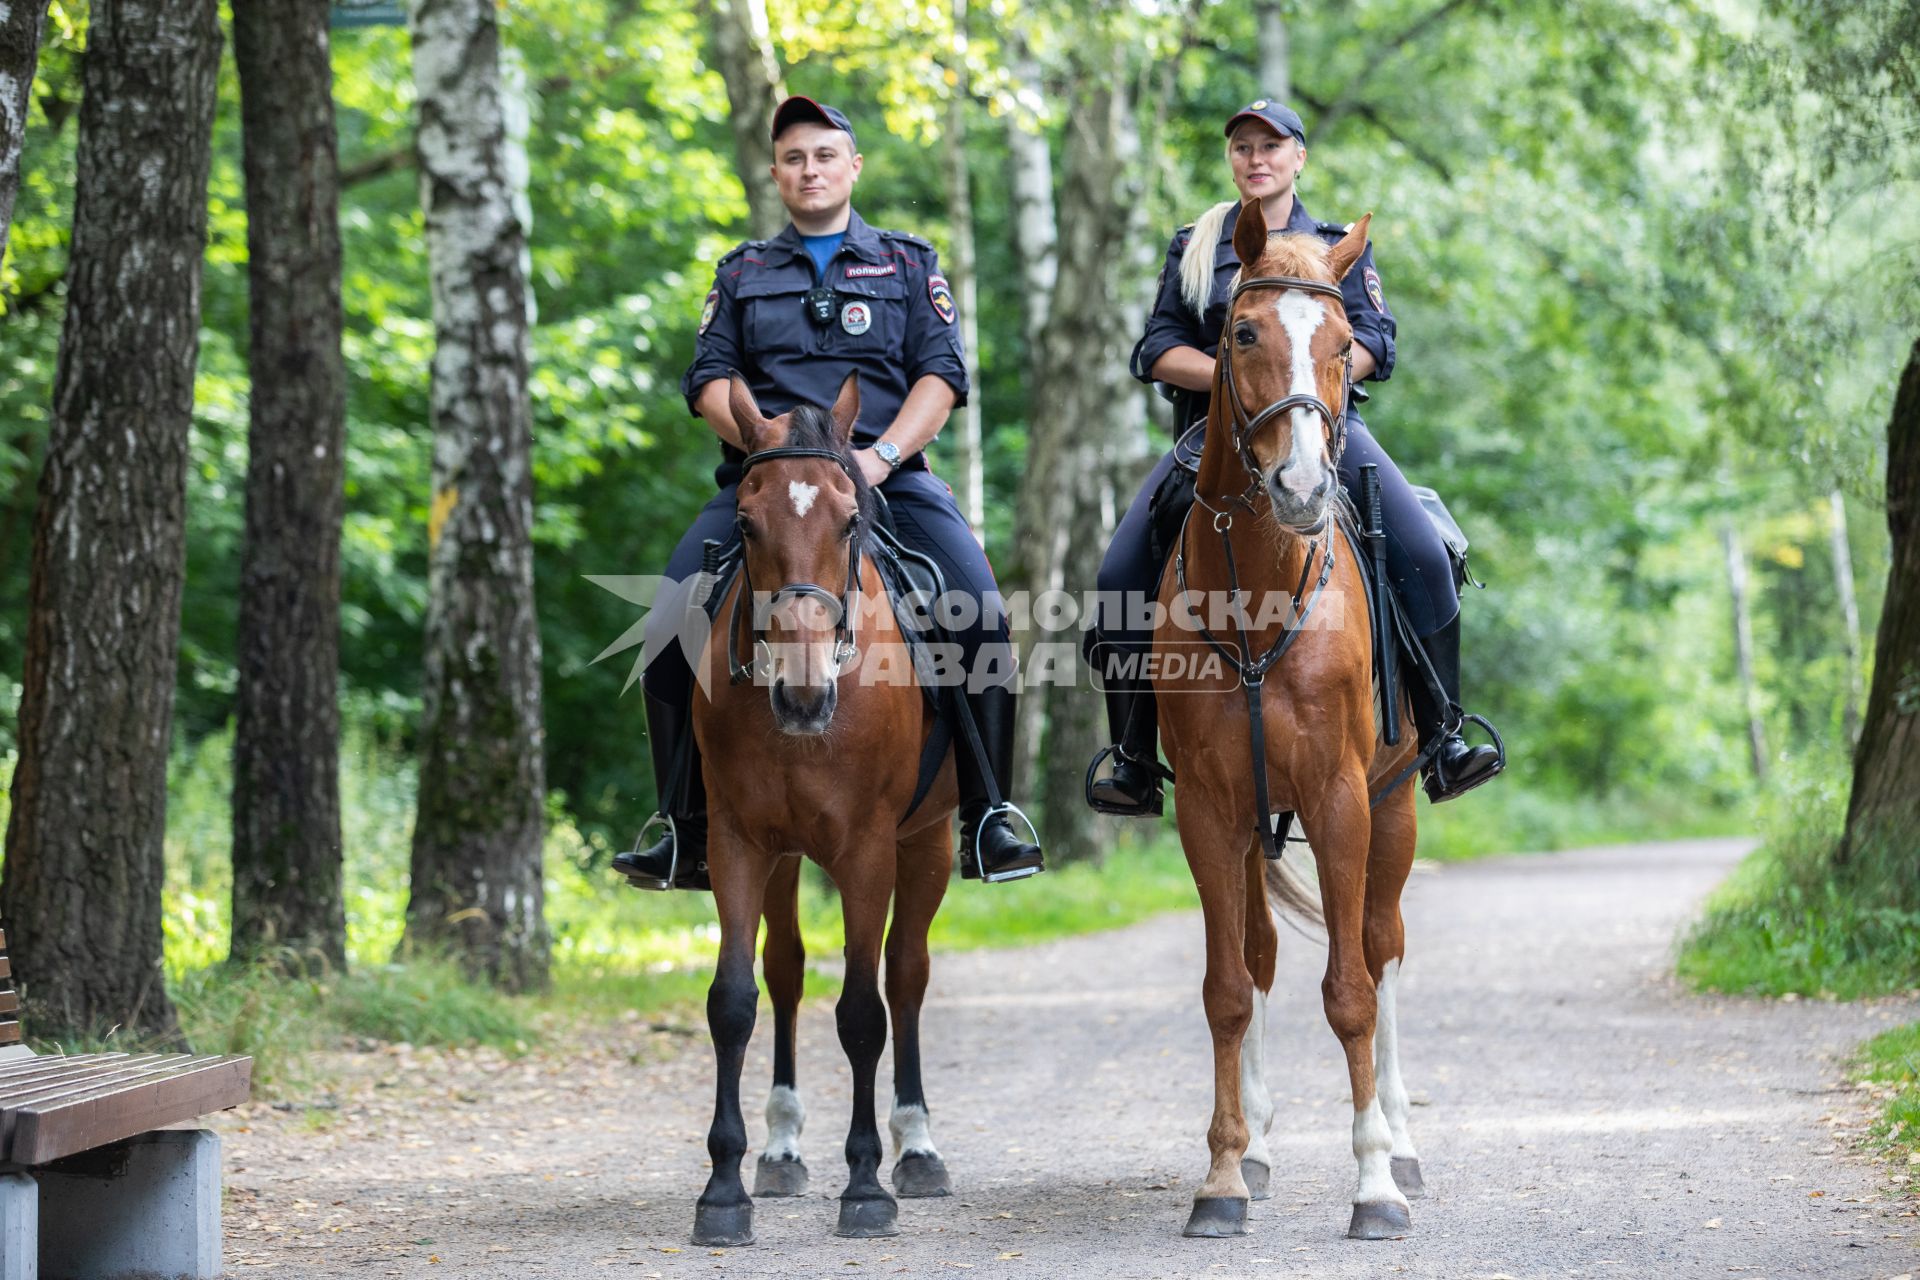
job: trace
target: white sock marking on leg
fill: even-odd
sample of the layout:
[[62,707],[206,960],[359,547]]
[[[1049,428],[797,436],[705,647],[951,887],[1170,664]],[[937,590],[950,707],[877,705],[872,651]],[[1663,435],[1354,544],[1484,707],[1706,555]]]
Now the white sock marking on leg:
[[896,1101],[889,1117],[889,1126],[896,1158],[908,1154],[939,1155],[930,1136],[929,1114],[924,1105],[902,1106]]
[[800,1159],[798,1139],[804,1127],[805,1109],[800,1097],[794,1088],[784,1085],[774,1085],[770,1092],[766,1109],[768,1140],[762,1155],[769,1160]]
[[1409,1126],[1410,1102],[1400,1072],[1397,1029],[1397,983],[1401,962],[1395,959],[1387,964],[1377,991],[1377,1011],[1375,1045],[1376,1088],[1392,1137],[1391,1155],[1398,1158],[1417,1158],[1417,1151],[1411,1138]]
[[1390,1161],[1391,1135],[1377,1096],[1364,1108],[1356,1109],[1353,1127],[1353,1149],[1358,1165],[1358,1184],[1354,1199],[1355,1204],[1392,1202],[1405,1206],[1407,1201],[1392,1179]]
[[1274,1117],[1274,1103],[1264,1075],[1264,1045],[1267,1022],[1268,994],[1255,989],[1252,1018],[1243,1039],[1241,1058],[1241,1085],[1243,1114],[1248,1128],[1249,1138],[1244,1158],[1272,1168],[1272,1158],[1267,1139]]

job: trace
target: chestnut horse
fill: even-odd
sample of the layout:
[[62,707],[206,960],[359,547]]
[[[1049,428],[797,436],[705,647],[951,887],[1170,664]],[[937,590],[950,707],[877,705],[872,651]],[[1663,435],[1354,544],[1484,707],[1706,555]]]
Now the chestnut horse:
[[[716,1108],[708,1139],[713,1171],[695,1209],[694,1243],[712,1247],[752,1243],[752,1206],[739,1169],[747,1144],[739,1079],[758,1004],[753,953],[759,921],[767,920],[764,963],[775,1019],[774,1081],[767,1106],[769,1139],[758,1165],[755,1196],[800,1195],[808,1180],[797,1142],[804,1118],[794,1074],[794,1034],[805,968],[796,901],[801,854],[821,864],[841,895],[846,940],[844,986],[836,1009],[839,1035],[851,1066],[854,1097],[837,1234],[864,1237],[897,1233],[897,1204],[878,1179],[883,1151],[875,1120],[875,1075],[891,1016],[894,1040],[893,1185],[906,1196],[949,1195],[948,1174],[930,1138],[920,1072],[918,1021],[929,973],[927,934],[950,878],[956,788],[950,756],[926,798],[909,814],[920,756],[936,719],[918,685],[870,547],[875,502],[848,448],[860,398],[850,374],[829,413],[807,404],[768,420],[739,376],[731,380],[730,405],[748,454],[737,496],[745,569],[722,606],[706,647],[707,671],[731,673],[731,680],[701,680],[692,723],[708,773],[710,873],[722,935],[707,1011],[717,1062]],[[884,937],[886,1001],[877,978]]]
[[[1275,977],[1277,929],[1269,904],[1324,919],[1329,954],[1322,989],[1326,1017],[1345,1051],[1354,1108],[1352,1142],[1359,1172],[1349,1235],[1382,1239],[1410,1229],[1407,1194],[1419,1194],[1418,1160],[1407,1129],[1408,1098],[1398,1073],[1394,988],[1405,943],[1399,901],[1416,849],[1413,790],[1400,786],[1372,810],[1369,793],[1414,758],[1413,734],[1388,748],[1377,735],[1367,600],[1352,546],[1336,529],[1337,464],[1349,388],[1351,334],[1337,284],[1365,247],[1370,214],[1331,248],[1313,236],[1270,236],[1257,200],[1240,210],[1233,243],[1242,266],[1223,329],[1195,500],[1161,590],[1154,650],[1189,652],[1202,641],[1226,661],[1189,679],[1156,680],[1166,751],[1179,784],[1178,827],[1202,903],[1206,935],[1204,1003],[1213,1039],[1215,1102],[1208,1138],[1212,1162],[1184,1232],[1200,1237],[1243,1234],[1249,1197],[1264,1198],[1272,1160],[1265,1141],[1275,1113],[1261,1061],[1267,997]],[[1268,814],[1297,812],[1318,863],[1318,897],[1280,862]],[[1182,600],[1251,600],[1236,626],[1193,616]]]

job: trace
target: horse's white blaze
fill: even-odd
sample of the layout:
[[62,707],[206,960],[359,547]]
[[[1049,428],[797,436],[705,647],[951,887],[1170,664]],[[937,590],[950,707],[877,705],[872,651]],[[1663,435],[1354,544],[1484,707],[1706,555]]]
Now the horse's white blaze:
[[797,1090],[785,1085],[774,1085],[770,1091],[766,1109],[768,1138],[763,1155],[769,1160],[800,1159],[798,1139],[804,1127],[805,1109]]
[[1390,1158],[1392,1138],[1377,1095],[1366,1107],[1356,1109],[1353,1127],[1353,1149],[1358,1165],[1358,1185],[1354,1197],[1355,1204],[1393,1202],[1405,1206],[1406,1200],[1392,1178]]
[[[1289,395],[1318,395],[1311,345],[1313,337],[1326,318],[1326,306],[1315,296],[1288,289],[1275,304],[1275,311],[1288,337],[1291,361]],[[1325,478],[1321,462],[1321,424],[1310,410],[1298,407],[1290,412],[1292,427],[1292,450],[1281,477],[1286,488],[1303,498],[1311,494]]]
[[796,516],[802,518],[806,517],[813,505],[820,491],[819,486],[798,481],[791,481],[789,485],[789,494]]
[[1273,1161],[1266,1137],[1273,1124],[1275,1108],[1264,1074],[1264,1045],[1267,1022],[1268,994],[1256,989],[1254,993],[1253,1013],[1242,1043],[1241,1063],[1242,1107],[1249,1135],[1245,1158],[1272,1168]]
[[1377,1011],[1375,1041],[1376,1088],[1392,1137],[1391,1155],[1397,1158],[1417,1158],[1417,1152],[1410,1135],[1409,1125],[1410,1101],[1400,1073],[1397,1030],[1397,981],[1401,962],[1396,959],[1386,965],[1377,992]]
[[930,1134],[929,1113],[923,1104],[901,1106],[896,1099],[889,1118],[889,1126],[896,1158],[910,1153],[930,1155],[938,1155]]

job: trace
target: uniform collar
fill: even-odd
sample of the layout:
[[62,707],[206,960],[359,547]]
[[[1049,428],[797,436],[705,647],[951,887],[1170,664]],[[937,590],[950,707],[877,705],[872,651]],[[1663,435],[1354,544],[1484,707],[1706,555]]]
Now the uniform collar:
[[[1306,210],[1296,191],[1287,224],[1283,230],[1290,233],[1316,233],[1319,228],[1318,222]],[[1219,235],[1219,244],[1231,244],[1241,207],[1237,206],[1228,213]]]
[[[862,219],[856,210],[850,210],[849,222],[844,234],[843,246],[865,261],[880,262],[884,256],[878,233]],[[790,257],[803,256],[806,251],[803,239],[791,220],[782,231],[774,238],[769,247],[781,249]]]

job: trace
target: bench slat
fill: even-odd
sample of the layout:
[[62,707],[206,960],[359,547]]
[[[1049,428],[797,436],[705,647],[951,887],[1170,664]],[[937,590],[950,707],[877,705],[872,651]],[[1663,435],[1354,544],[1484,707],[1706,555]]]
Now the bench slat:
[[18,1043],[22,1041],[22,1031],[19,1023],[15,1021],[0,1022],[0,1044]]
[[43,1056],[0,1065],[0,1112],[5,1110],[11,1097],[30,1093],[50,1082],[110,1070],[117,1070],[162,1059],[168,1055],[152,1054],[133,1056],[122,1054]]
[[52,1098],[102,1087],[123,1081],[142,1079],[164,1074],[182,1067],[217,1060],[213,1057],[192,1057],[187,1055],[153,1054],[102,1063],[75,1063],[65,1071],[14,1084],[9,1080],[0,1081],[0,1114],[9,1114],[33,1107]]
[[252,1059],[247,1057],[216,1057],[186,1061],[163,1074],[132,1082],[118,1082],[22,1110],[16,1115],[9,1157],[18,1164],[37,1164],[115,1142],[148,1130],[238,1105],[249,1099]]

